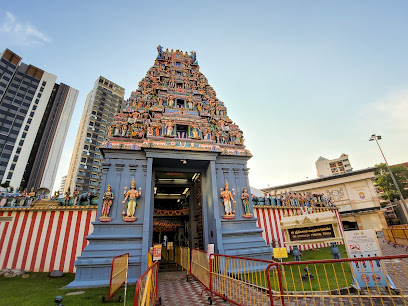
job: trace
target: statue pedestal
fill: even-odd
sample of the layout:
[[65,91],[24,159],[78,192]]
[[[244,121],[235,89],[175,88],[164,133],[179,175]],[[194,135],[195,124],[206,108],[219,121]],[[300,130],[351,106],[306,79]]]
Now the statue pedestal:
[[222,218],[225,219],[229,219],[227,220],[231,219],[235,219],[235,215],[223,215]]
[[250,219],[254,216],[253,215],[249,213],[250,214],[246,214],[242,215],[243,218]]
[[137,220],[137,218],[135,217],[123,217],[123,221],[128,222],[133,222]]
[[104,222],[109,222],[114,218],[110,217],[101,217],[100,216],[99,221]]

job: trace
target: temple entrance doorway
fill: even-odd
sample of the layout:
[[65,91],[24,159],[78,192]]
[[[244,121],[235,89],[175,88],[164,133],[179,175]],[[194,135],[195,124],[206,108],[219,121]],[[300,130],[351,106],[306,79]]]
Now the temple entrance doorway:
[[175,249],[178,247],[203,247],[202,197],[201,190],[201,173],[197,171],[187,171],[183,172],[169,171],[160,171],[156,170],[154,173],[154,199],[152,244],[162,244],[162,252],[161,271],[172,271],[176,268],[175,263]]

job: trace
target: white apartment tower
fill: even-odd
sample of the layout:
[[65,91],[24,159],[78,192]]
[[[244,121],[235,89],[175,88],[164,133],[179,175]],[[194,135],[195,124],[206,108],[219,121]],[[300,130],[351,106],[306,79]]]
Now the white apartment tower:
[[80,123],[72,156],[66,180],[64,193],[69,187],[71,194],[77,187],[80,193],[87,192],[98,193],[100,188],[102,167],[102,156],[99,148],[104,140],[108,133],[108,129],[114,117],[120,110],[123,104],[125,89],[101,76],[96,81],[92,90],[88,93]]
[[316,164],[317,174],[319,178],[332,176],[350,172],[352,172],[353,168],[351,167],[348,155],[343,153],[339,158],[330,160],[321,156],[319,158],[315,163]]

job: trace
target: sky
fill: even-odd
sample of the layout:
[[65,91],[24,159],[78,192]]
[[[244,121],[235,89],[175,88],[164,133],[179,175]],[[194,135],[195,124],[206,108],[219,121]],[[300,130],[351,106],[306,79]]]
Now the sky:
[[62,82],[80,91],[68,132],[54,188],[58,188],[62,176],[66,175],[87,93],[91,90],[96,79],[101,75],[125,88],[127,99],[154,62],[159,44],[164,48],[196,51],[200,69],[228,109],[229,116],[244,132],[246,146],[254,155],[249,161],[251,186],[260,188],[316,178],[315,161],[321,156],[331,159],[347,153],[354,171],[384,162],[376,144],[368,141],[371,134],[382,135],[381,146],[390,164],[408,162],[408,39],[408,2],[367,0],[353,1],[180,1],[11,1],[0,6],[0,51],[8,48],[22,57],[24,62],[33,65],[58,76],[57,82]]

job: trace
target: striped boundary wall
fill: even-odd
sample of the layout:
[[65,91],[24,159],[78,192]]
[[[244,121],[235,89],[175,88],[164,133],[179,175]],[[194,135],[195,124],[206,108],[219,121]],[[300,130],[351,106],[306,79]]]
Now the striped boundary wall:
[[[30,208],[13,208],[0,210],[0,268],[21,269],[32,272],[48,272],[54,270],[60,270],[64,272],[75,272],[74,264],[76,257],[80,255],[87,244],[85,237],[94,231],[92,223],[96,218],[96,207],[86,207],[63,207],[51,210],[38,210]],[[283,232],[280,228],[280,221],[285,213],[296,214],[298,209],[269,206],[254,206],[254,216],[258,218],[257,226],[263,230],[262,236],[268,245],[275,239],[278,247],[285,247],[284,243],[285,239]],[[342,225],[338,209],[316,208],[314,212],[320,212],[331,210],[335,213],[339,222],[339,230],[342,236],[344,231]],[[298,249],[303,250],[328,246],[330,243],[319,243],[315,244],[300,245]],[[3,220],[11,217],[10,221]]]
[[[64,208],[49,210],[36,210],[31,208],[21,209],[6,209],[0,211],[0,269],[8,268],[13,269],[21,269],[32,272],[48,272],[54,270],[60,270],[64,272],[75,272],[74,262],[77,256],[81,255],[82,251],[87,244],[85,237],[93,231],[93,226],[91,222],[95,221],[96,215],[96,208],[91,208],[86,207]],[[5,217],[11,217],[11,221],[5,221]]]
[[[280,222],[285,213],[298,214],[299,209],[294,208],[290,208],[271,206],[262,206],[258,205],[254,207],[254,216],[258,218],[257,222],[257,226],[263,230],[262,236],[268,245],[274,240],[277,241],[276,247],[284,247],[285,237],[283,231],[280,227]],[[338,209],[322,208],[314,208],[314,213],[322,212],[330,210],[335,213],[338,221],[339,227],[339,232],[341,236],[343,236],[344,230],[341,221],[340,215]],[[318,248],[330,246],[330,243],[319,243],[313,244],[299,245],[299,250],[305,250]],[[285,247],[290,251],[292,247]]]

